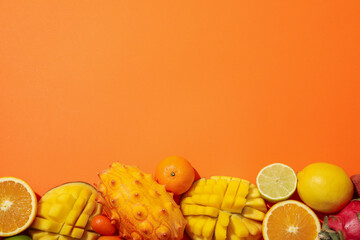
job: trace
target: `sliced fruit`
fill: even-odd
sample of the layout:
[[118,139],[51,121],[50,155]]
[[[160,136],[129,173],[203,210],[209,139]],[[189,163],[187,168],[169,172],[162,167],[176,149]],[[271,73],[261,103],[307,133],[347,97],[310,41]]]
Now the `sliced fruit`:
[[321,228],[319,220],[315,213],[307,206],[299,201],[291,200],[287,200],[278,203],[272,206],[266,214],[263,222],[263,226],[262,231],[264,240],[313,240],[317,239],[317,235]]
[[257,209],[250,207],[245,207],[242,212],[242,215],[247,218],[249,218],[255,220],[262,221],[264,219],[265,213],[264,213],[261,211]]
[[214,234],[215,240],[225,240],[227,237],[227,229],[230,222],[230,220],[231,214],[227,212],[223,211],[220,211],[216,225],[215,230],[215,236]]
[[295,192],[297,183],[297,178],[295,173],[293,169],[286,165],[281,163],[275,163],[267,166],[262,169],[258,174],[256,180],[258,189],[262,197],[269,201],[274,203],[280,201],[288,199],[291,195]]
[[89,184],[82,182],[71,182],[59,186],[52,189],[43,195],[39,202],[38,207],[37,215],[32,225],[31,225],[29,233],[33,240],[45,240],[49,239],[60,240],[80,239],[91,240],[96,240],[100,235],[92,230],[91,223],[93,217],[102,213],[102,206],[96,202],[97,190]]
[[[255,185],[244,179],[221,176],[214,176],[209,179],[202,178],[195,182],[189,190],[183,196],[180,203],[182,211],[188,222],[186,230],[191,239],[197,240],[204,239],[213,239],[217,240],[226,239],[242,240],[261,239],[261,223],[267,210],[265,203]],[[203,231],[206,222],[208,222],[206,233],[212,233],[212,236],[207,235],[205,236]]]
[[254,184],[250,184],[249,187],[249,191],[247,197],[247,199],[250,199],[261,198],[261,197],[260,193],[258,189]]
[[240,182],[238,181],[230,181],[230,183],[228,185],[224,198],[222,202],[221,208],[222,210],[226,210],[230,211],[233,204],[235,200],[235,198],[237,191]]
[[244,217],[240,216],[242,221],[248,230],[251,235],[257,235],[261,234],[262,228],[262,224],[261,224],[258,222]]
[[185,216],[190,215],[203,215],[213,217],[217,217],[219,213],[219,209],[212,207],[208,206],[194,205],[187,204],[183,204],[182,207],[182,211]]
[[234,235],[239,238],[243,237],[247,237],[249,236],[249,232],[247,228],[239,215],[235,214],[236,215],[232,215],[231,218],[229,228],[230,238]]
[[23,231],[29,227],[34,220],[36,215],[37,207],[37,200],[36,196],[34,192],[29,185],[24,181],[20,179],[13,177],[1,177],[0,182],[0,236],[12,236],[17,234]]
[[213,236],[214,230],[215,228],[216,218],[213,218],[205,216],[190,216],[187,218],[188,224],[189,225],[186,225],[188,235],[193,239],[211,240]]
[[246,196],[248,195],[249,189],[249,181],[242,179],[237,190],[235,200],[231,208],[231,211],[237,213],[241,213],[243,209],[247,202]]
[[245,202],[245,206],[248,206],[259,210],[265,213],[267,210],[267,209],[264,199],[260,198],[256,198],[252,199],[248,199],[246,203]]

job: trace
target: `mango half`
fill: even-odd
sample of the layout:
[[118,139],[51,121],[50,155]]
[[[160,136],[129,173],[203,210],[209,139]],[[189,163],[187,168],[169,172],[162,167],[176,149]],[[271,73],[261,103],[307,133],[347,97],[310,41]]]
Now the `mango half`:
[[71,240],[75,239],[94,240],[100,236],[91,229],[91,221],[94,216],[101,214],[102,210],[102,206],[96,202],[97,191],[94,187],[87,183],[81,182],[71,182],[59,186],[52,189],[43,195],[38,203],[38,210],[37,215],[33,223],[30,227],[29,233],[33,240]]
[[185,229],[190,238],[194,240],[256,240],[262,238],[262,221],[267,211],[265,201],[261,198],[260,193],[255,185],[244,179],[224,176],[214,176],[209,179],[203,178],[196,181],[188,191],[182,197],[180,204],[183,214],[188,223]]

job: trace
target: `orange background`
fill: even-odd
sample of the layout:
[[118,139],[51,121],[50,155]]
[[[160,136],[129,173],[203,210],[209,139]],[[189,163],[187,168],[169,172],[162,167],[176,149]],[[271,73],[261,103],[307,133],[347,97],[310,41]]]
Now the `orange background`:
[[0,0],[0,176],[13,175],[28,181],[35,191],[42,194],[51,188],[64,182],[80,180],[92,183],[97,181],[96,173],[106,168],[114,161],[138,166],[145,171],[153,173],[158,162],[171,154],[186,157],[202,176],[227,175],[242,177],[254,182],[258,171],[271,162],[282,162],[291,166],[296,171],[313,162],[324,161],[337,164],[351,174],[360,173],[360,59],[360,1],[155,1],[109,1]]

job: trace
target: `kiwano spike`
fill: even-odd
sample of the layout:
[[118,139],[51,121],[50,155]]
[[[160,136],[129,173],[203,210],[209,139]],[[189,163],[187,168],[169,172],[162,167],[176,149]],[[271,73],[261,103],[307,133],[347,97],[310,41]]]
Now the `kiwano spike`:
[[[160,239],[182,240],[186,221],[179,207],[174,208],[171,195],[165,191],[165,187],[157,183],[150,174],[146,174],[142,172],[137,168],[119,164],[113,164],[111,168],[106,171],[101,177],[97,189],[103,192],[102,196],[105,201],[99,200],[104,206],[104,211],[110,213],[115,213],[111,215],[111,223],[116,225],[120,234],[119,236],[126,239],[141,239],[145,240]],[[159,226],[161,227],[153,230],[148,226]],[[147,217],[152,215],[155,216],[161,216],[161,218]],[[112,185],[115,180],[116,190]],[[112,203],[116,200],[116,204]]]

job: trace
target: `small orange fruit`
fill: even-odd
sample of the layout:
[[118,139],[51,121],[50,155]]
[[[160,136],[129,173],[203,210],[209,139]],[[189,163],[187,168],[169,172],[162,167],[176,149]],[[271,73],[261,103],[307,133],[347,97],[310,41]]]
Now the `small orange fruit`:
[[20,179],[13,177],[0,177],[0,236],[12,236],[17,234],[23,231],[31,225],[35,218],[37,210],[37,200],[36,196],[34,192],[28,184],[24,181]]
[[193,168],[189,162],[185,159],[177,156],[171,156],[161,161],[158,165],[156,169],[155,176],[155,180],[160,184],[165,185],[166,190],[175,194],[175,195],[179,195],[187,191],[191,186],[194,180],[195,176],[195,172]]
[[287,200],[278,203],[272,206],[266,214],[263,221],[263,236],[264,240],[313,240],[318,239],[317,236],[321,228],[319,220],[315,213],[307,206],[299,201],[291,200]]

